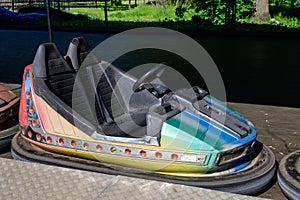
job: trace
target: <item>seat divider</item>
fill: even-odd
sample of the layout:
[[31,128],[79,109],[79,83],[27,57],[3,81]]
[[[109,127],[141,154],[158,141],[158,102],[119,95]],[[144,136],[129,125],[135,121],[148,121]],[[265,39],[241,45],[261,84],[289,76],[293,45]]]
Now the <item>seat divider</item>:
[[95,80],[92,67],[90,66],[88,66],[87,69],[88,74],[90,79],[91,85],[94,91],[98,105],[100,108],[100,114],[101,114],[103,118],[106,123],[111,124],[114,122],[111,117],[106,107],[102,98],[101,94],[98,94],[97,89],[95,82]]

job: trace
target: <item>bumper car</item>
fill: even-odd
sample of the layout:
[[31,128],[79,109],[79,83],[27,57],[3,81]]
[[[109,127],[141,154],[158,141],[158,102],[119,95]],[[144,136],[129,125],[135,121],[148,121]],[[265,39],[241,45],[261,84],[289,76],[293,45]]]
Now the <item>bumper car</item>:
[[19,129],[18,122],[19,98],[3,84],[0,83],[0,151],[6,149],[9,145],[13,136],[17,133]]
[[67,55],[62,57],[54,43],[46,43],[40,45],[35,56],[33,64],[26,66],[24,70],[19,115],[20,133],[13,138],[12,145],[12,155],[16,159],[111,174],[116,174],[208,188],[244,194],[256,194],[265,189],[273,178],[275,171],[275,158],[273,153],[265,146],[256,140],[256,131],[252,123],[247,120],[239,113],[213,97],[199,87],[185,88],[172,92],[158,77],[163,73],[164,69],[161,65],[154,67],[138,79],[128,74],[106,62],[99,59],[93,54],[84,38],[74,38],[70,44]]
[[300,199],[300,150],[293,152],[286,156],[280,161],[279,168],[277,175],[278,182],[281,189],[288,199],[294,199],[292,200]]

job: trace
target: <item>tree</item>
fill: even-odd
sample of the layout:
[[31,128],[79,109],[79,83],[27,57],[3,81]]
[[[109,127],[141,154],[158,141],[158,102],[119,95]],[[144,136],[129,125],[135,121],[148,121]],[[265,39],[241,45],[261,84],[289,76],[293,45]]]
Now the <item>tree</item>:
[[269,0],[255,0],[254,7],[254,14],[253,18],[256,19],[260,20],[261,22],[265,22],[270,18],[269,7]]

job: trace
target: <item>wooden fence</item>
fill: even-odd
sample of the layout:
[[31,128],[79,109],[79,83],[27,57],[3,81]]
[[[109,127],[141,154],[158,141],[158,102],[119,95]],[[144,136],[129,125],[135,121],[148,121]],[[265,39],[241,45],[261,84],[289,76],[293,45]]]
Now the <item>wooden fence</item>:
[[[99,0],[93,0],[95,1],[87,0],[50,0],[51,2],[51,7],[56,8],[60,7],[61,8],[88,7],[101,7],[99,3],[101,1]],[[34,5],[45,6],[46,2],[46,0],[0,0],[0,7],[10,8],[13,10],[18,9],[21,7],[22,7],[30,5]]]

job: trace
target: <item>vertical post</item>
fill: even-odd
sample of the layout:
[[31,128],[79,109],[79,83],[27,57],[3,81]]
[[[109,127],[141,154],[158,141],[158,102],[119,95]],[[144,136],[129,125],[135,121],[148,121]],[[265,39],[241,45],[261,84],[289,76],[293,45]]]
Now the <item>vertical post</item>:
[[14,0],[12,0],[12,11],[14,11]]
[[60,0],[57,0],[58,8],[57,6],[58,10],[58,14],[59,24],[60,28],[62,26],[61,13],[60,4]]
[[108,26],[108,19],[107,6],[107,0],[103,0],[105,1],[104,9],[105,15],[105,24],[107,28]]
[[46,0],[47,17],[48,26],[49,42],[53,42],[53,38],[52,25],[51,16],[50,5],[50,1],[52,0]]

